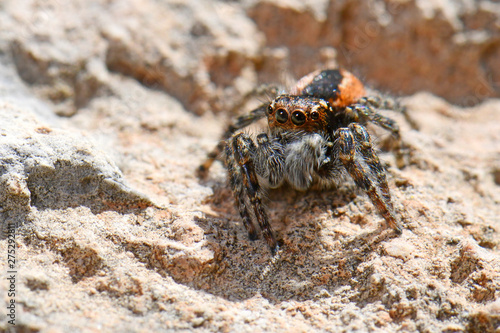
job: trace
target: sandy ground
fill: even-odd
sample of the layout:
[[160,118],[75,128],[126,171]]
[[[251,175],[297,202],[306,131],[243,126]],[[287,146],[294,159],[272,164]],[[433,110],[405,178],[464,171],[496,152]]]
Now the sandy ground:
[[[471,3],[411,1],[333,2],[317,0],[304,5],[297,1],[69,1],[7,1],[0,3],[0,224],[4,233],[0,245],[2,260],[0,330],[10,332],[146,332],[155,331],[260,332],[500,332],[500,138],[499,43],[500,7],[494,2]],[[387,133],[370,127],[388,176],[395,207],[405,226],[402,236],[379,237],[382,221],[368,198],[348,180],[331,190],[300,192],[285,188],[269,192],[267,208],[278,239],[285,245],[274,260],[263,240],[250,241],[241,222],[221,164],[215,164],[206,180],[200,181],[194,171],[217,142],[231,118],[251,109],[256,101],[235,110],[242,96],[261,83],[277,83],[286,86],[309,71],[339,64],[350,69],[374,89],[400,97],[414,124],[395,112],[383,111],[399,123],[406,148],[403,165],[396,162]],[[15,300],[15,327],[6,307]],[[8,262],[8,251],[14,249],[15,262]]]

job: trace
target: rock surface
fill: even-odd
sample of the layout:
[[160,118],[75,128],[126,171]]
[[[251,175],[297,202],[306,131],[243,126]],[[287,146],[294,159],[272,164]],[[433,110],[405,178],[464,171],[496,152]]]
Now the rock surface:
[[[215,2],[128,0],[110,1],[8,0],[0,3],[0,209],[2,272],[7,272],[8,226],[16,224],[16,327],[9,325],[5,310],[0,313],[0,329],[13,332],[154,331],[192,330],[234,332],[276,331],[281,332],[338,331],[498,332],[500,324],[500,104],[499,97],[500,63],[500,8],[495,1],[373,1],[269,1],[256,0]],[[302,192],[280,189],[269,193],[269,212],[274,229],[284,245],[278,257],[272,259],[263,240],[249,241],[225,182],[225,172],[218,163],[204,182],[195,178],[195,169],[214,145],[231,116],[246,110],[237,108],[242,96],[261,83],[288,84],[310,70],[339,64],[349,68],[373,87],[401,97],[414,123],[398,114],[386,112],[399,123],[408,150],[402,167],[388,149],[387,133],[373,129],[387,169],[393,198],[406,227],[401,237],[379,237],[381,220],[367,197],[347,182],[335,190]],[[6,310],[10,285],[3,275],[0,281],[1,307]]]
[[[143,209],[154,204],[147,198],[125,185],[120,171],[104,153],[99,151],[80,134],[60,129],[41,121],[37,116],[41,109],[47,112],[47,107],[41,102],[32,105],[26,102],[26,97],[18,92],[24,88],[4,75],[2,82],[10,86],[9,89],[0,89],[4,91],[19,89],[16,95],[12,94],[0,103],[0,122],[2,126],[0,136],[0,162],[2,173],[0,184],[0,221],[10,223],[23,224],[33,216],[31,210],[58,209],[77,206],[88,206],[95,212],[112,209],[114,210],[139,208]],[[54,118],[49,116],[48,120],[55,124]]]

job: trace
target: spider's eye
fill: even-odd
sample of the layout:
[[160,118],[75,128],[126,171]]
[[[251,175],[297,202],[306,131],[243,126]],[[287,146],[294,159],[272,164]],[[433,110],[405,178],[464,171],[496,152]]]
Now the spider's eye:
[[269,105],[267,108],[267,112],[268,114],[272,114],[274,110],[272,106],[273,105]]
[[312,120],[318,120],[319,118],[319,112],[315,111],[312,111],[310,115]]
[[276,120],[280,123],[286,123],[288,119],[288,114],[286,110],[284,109],[278,109],[276,113]]
[[304,112],[300,111],[297,110],[292,113],[292,118],[291,116],[292,122],[292,123],[298,126],[299,126],[305,123],[306,119],[306,114],[305,116]]

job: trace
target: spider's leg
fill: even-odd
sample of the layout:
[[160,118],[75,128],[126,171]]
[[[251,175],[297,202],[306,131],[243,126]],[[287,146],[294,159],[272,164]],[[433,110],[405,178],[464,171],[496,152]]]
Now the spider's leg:
[[255,97],[261,97],[265,96],[273,98],[277,96],[279,88],[274,85],[265,84],[261,84],[245,94],[231,109],[231,114],[243,108],[249,100]]
[[[419,126],[415,120],[411,117],[407,110],[406,106],[402,105],[395,99],[389,96],[372,96],[368,97],[363,97],[358,101],[357,105],[361,105],[365,106],[369,109],[368,112],[377,114],[377,109],[381,109],[392,110],[401,113],[405,119],[412,129],[418,130]],[[387,127],[383,126],[384,120],[378,122],[377,118],[381,117],[386,118],[380,115],[376,115],[373,119],[367,115],[369,119],[378,124],[382,127],[392,131],[392,129]],[[397,135],[394,136],[398,137]]]
[[270,139],[268,135],[264,133],[257,135],[257,141],[258,147],[255,156],[256,172],[267,181],[270,188],[276,188],[281,185],[284,179],[285,171],[285,155],[284,148],[277,138]]
[[262,203],[262,196],[263,192],[258,181],[253,157],[257,147],[247,134],[240,133],[228,140],[226,151],[226,162],[228,170],[230,183],[232,189],[244,224],[249,234],[250,239],[255,240],[257,236],[249,211],[252,211],[259,225],[263,235],[273,255],[276,253],[277,243],[272,228],[269,223],[267,214]]
[[391,132],[392,135],[399,140],[400,138],[399,127],[395,121],[377,112],[379,108],[383,109],[398,110],[403,109],[394,99],[382,99],[378,97],[363,97],[355,104],[346,108],[346,111],[352,114],[353,120],[358,121],[358,119],[366,119]]
[[407,110],[406,106],[400,104],[397,100],[392,97],[388,96],[381,96],[377,97],[369,97],[365,98],[369,104],[378,109],[382,109],[391,110],[401,113],[405,119],[412,129],[418,130],[419,126],[417,122],[411,117]]
[[221,139],[217,145],[212,151],[207,154],[207,157],[203,163],[198,167],[197,172],[197,176],[202,179],[206,177],[209,169],[215,160],[219,157],[225,146],[226,140],[230,138],[236,131],[249,125],[263,118],[266,114],[266,109],[269,104],[262,104],[261,106],[255,109],[247,114],[238,117],[234,123],[228,126]]
[[238,208],[244,225],[248,232],[250,240],[255,240],[259,237],[251,218],[251,216],[247,208],[247,203],[245,199],[246,197],[242,171],[235,159],[235,153],[232,148],[232,147],[229,143],[226,147],[226,163],[228,171],[229,182]]
[[364,162],[368,167],[377,180],[376,185],[379,188],[380,192],[388,206],[392,208],[391,197],[384,170],[381,164],[378,156],[373,149],[372,146],[370,137],[365,127],[359,124],[355,123],[350,123],[349,128],[354,137],[357,146]]
[[[378,186],[379,180],[372,170],[377,168],[375,159],[371,159],[365,160],[364,156],[358,156],[357,151],[358,142],[349,128],[340,128],[334,134],[334,140],[338,143],[339,151],[339,157],[344,166],[355,182],[357,186],[363,189],[368,195],[379,213],[385,219],[387,224],[398,233],[402,232],[400,225],[393,211],[391,203],[382,192],[385,191]],[[365,149],[365,154],[369,155],[365,147],[358,147],[361,152]],[[383,187],[387,188],[387,184],[384,178]],[[360,145],[369,144],[369,140],[368,143],[362,143]],[[381,166],[378,170],[382,171]],[[368,166],[371,162],[372,166]]]
[[393,149],[395,153],[396,163],[399,168],[402,168],[408,164],[409,146],[401,139],[399,132],[399,127],[393,120],[382,115],[377,112],[377,109],[386,109],[396,111],[402,113],[409,125],[414,129],[418,130],[419,126],[410,116],[405,106],[398,103],[394,98],[388,97],[382,97],[373,96],[369,97],[364,97],[359,100],[357,104],[353,105],[348,111],[352,111],[353,118],[365,118],[387,130],[389,130],[396,139],[395,145]]

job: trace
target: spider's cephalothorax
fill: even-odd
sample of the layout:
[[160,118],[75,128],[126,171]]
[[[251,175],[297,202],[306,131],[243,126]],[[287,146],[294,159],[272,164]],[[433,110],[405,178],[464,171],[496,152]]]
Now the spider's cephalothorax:
[[[277,244],[263,204],[263,195],[266,188],[276,188],[286,182],[298,190],[305,190],[315,185],[326,186],[336,183],[346,172],[352,177],[357,186],[365,191],[378,211],[384,218],[389,226],[400,234],[401,226],[394,213],[384,169],[373,149],[369,134],[363,124],[372,122],[392,132],[395,137],[399,138],[399,130],[396,124],[390,119],[377,113],[377,108],[396,109],[400,107],[393,100],[376,97],[364,97],[365,91],[360,81],[350,73],[341,69],[330,69],[311,73],[300,80],[291,90],[289,94],[280,95],[270,102],[262,105],[248,114],[240,117],[230,126],[217,146],[198,170],[200,176],[204,177],[214,160],[223,152],[231,187],[244,224],[252,241],[258,237],[254,222],[258,224],[272,252],[276,252]],[[254,141],[249,135],[237,131],[264,117],[268,119],[268,131],[258,135]]]

